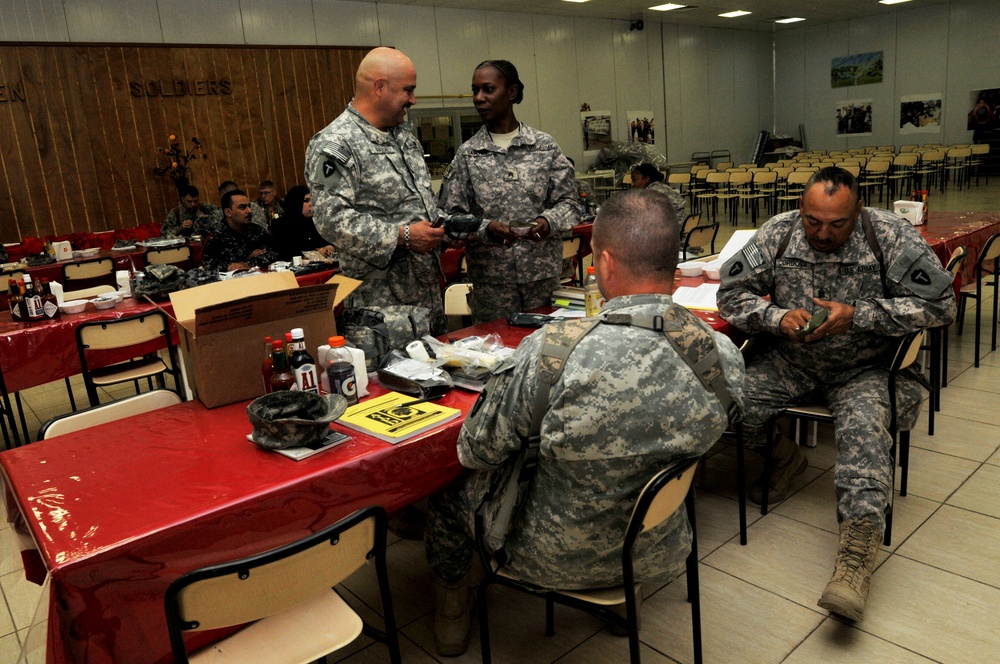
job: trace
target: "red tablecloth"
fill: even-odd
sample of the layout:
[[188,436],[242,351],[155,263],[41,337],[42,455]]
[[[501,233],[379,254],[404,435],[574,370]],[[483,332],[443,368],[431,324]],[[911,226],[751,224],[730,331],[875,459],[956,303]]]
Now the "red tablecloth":
[[[96,310],[90,304],[83,314],[63,315],[57,320],[29,325],[12,320],[9,310],[0,311],[0,363],[8,392],[12,393],[81,373],[81,368],[75,338],[75,330],[81,323],[104,319],[119,318],[153,310],[155,305],[127,298],[113,310]],[[300,286],[314,285],[324,283],[334,274],[335,270],[325,270],[296,277]],[[129,356],[116,356],[108,355],[108,363],[127,360]],[[168,313],[172,313],[171,305],[167,302],[162,305]],[[173,340],[177,341],[176,329]]]
[[969,251],[961,273],[961,286],[974,282],[975,276],[975,266],[982,249],[989,238],[1000,231],[1000,212],[967,212],[935,211],[931,210],[928,224],[917,227],[945,266],[952,252],[960,246],[965,245]]

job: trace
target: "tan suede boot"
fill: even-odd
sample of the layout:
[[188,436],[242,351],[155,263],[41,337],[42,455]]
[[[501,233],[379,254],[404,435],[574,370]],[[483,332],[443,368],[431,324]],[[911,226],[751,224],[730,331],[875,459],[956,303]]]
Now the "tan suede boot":
[[853,519],[841,524],[840,547],[836,561],[833,577],[826,587],[818,603],[820,607],[853,621],[862,621],[869,592],[871,576],[882,535],[875,527],[869,519]]
[[434,580],[435,585],[436,605],[434,623],[435,645],[438,654],[447,657],[458,656],[466,652],[469,642],[471,600],[469,583],[470,572],[455,582],[448,582],[435,575]]
[[[806,470],[808,466],[808,459],[797,443],[783,435],[779,435],[772,449],[772,466],[768,496],[769,505],[777,504],[788,497],[792,480]],[[762,498],[763,476],[749,488],[748,496],[751,502],[760,506]]]

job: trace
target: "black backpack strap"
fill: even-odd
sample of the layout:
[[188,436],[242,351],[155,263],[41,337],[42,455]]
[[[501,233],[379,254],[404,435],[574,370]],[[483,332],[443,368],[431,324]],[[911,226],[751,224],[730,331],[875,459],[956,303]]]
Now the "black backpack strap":
[[861,217],[862,225],[866,240],[879,265],[881,283],[883,288],[884,297],[888,298],[891,296],[887,285],[887,273],[883,254],[877,239],[872,220],[867,210],[868,209],[862,208]]

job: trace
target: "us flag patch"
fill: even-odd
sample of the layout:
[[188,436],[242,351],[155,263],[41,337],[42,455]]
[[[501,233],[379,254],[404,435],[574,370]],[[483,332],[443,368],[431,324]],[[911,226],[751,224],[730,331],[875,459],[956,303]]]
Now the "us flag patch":
[[350,161],[351,157],[350,153],[342,146],[338,144],[331,144],[326,151],[329,154],[343,164],[347,164]]
[[764,258],[757,244],[755,243],[750,243],[745,246],[742,252],[751,270],[754,269],[764,263]]

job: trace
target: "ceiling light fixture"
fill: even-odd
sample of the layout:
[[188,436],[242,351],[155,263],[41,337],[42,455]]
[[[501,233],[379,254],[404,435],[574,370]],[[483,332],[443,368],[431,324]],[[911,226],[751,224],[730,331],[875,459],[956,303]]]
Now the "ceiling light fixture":
[[686,5],[677,4],[671,3],[667,3],[647,8],[654,11],[669,11],[679,9],[686,7]]
[[562,0],[566,2],[580,3],[584,3],[590,1],[588,0]]
[[730,18],[734,18],[743,16],[751,14],[751,11],[737,10],[717,15],[720,17]]
[[910,0],[879,0],[880,5],[881,4],[885,4],[889,5],[912,1]]
[[806,20],[804,18],[798,17],[789,17],[785,18],[777,19],[773,22],[780,23],[784,24],[797,22]]

